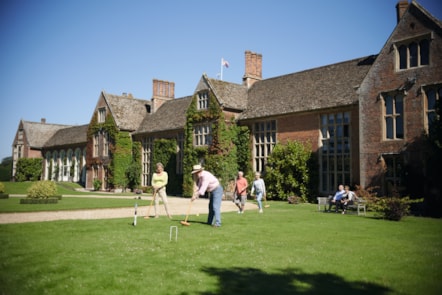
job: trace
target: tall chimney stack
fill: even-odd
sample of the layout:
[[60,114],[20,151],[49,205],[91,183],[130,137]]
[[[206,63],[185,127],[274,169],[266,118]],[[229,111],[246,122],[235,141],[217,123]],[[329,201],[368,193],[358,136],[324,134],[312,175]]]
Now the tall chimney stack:
[[153,81],[153,95],[151,100],[152,102],[152,112],[156,112],[164,102],[175,99],[174,98],[174,89],[175,83],[173,82],[166,81],[155,79]]
[[247,88],[249,88],[256,82],[262,80],[262,54],[255,53],[247,50],[246,52],[245,50],[245,74],[243,78],[243,84],[247,86]]
[[406,11],[408,7],[408,0],[401,0],[397,3],[396,8],[397,18],[397,22],[398,24],[400,20]]

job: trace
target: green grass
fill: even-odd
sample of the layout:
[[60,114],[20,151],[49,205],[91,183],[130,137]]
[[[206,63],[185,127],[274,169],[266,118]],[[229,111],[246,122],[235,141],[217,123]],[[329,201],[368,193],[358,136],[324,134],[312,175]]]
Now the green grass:
[[[406,217],[400,223],[353,215],[347,215],[318,213],[316,205],[309,204],[291,205],[286,203],[270,202],[271,206],[262,214],[250,211],[242,215],[234,213],[223,213],[223,227],[215,228],[205,225],[206,215],[190,216],[191,227],[183,227],[179,222],[184,216],[177,216],[173,221],[163,218],[146,220],[139,217],[137,227],[131,226],[132,218],[104,220],[62,221],[20,224],[0,225],[0,294],[199,294],[203,295],[228,294],[386,294],[439,294],[442,287],[440,280],[442,276],[442,220],[425,218]],[[170,226],[178,226],[178,240],[169,240]]]

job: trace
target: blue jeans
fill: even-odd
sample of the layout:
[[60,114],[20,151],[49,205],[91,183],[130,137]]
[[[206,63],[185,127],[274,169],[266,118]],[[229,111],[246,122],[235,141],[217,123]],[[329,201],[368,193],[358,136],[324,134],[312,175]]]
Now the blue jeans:
[[[221,205],[223,193],[223,189],[221,185],[219,185],[216,189],[211,192],[210,191],[209,208],[208,221],[206,222],[210,225],[221,226]],[[214,217],[215,218],[215,222],[213,222]]]
[[263,193],[261,192],[259,193],[257,193],[256,196],[256,201],[257,199],[259,209],[262,209],[262,201]]

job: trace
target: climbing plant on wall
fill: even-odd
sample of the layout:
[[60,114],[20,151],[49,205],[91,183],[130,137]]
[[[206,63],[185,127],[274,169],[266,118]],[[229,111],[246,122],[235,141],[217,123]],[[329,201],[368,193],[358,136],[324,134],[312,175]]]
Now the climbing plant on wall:
[[[214,95],[210,91],[209,96],[209,107],[205,110],[197,110],[197,104],[198,94],[194,95],[192,102],[187,111],[185,131],[184,154],[184,167],[183,194],[186,196],[191,196],[193,191],[193,182],[191,172],[193,165],[203,162],[205,169],[211,172],[219,178],[223,186],[226,187],[228,182],[234,179],[238,170],[239,158],[242,166],[247,167],[246,162],[250,159],[244,153],[250,154],[248,147],[248,140],[244,136],[248,136],[247,127],[238,127],[234,121],[226,122],[225,116]],[[206,147],[194,147],[193,141],[194,125],[201,122],[211,122],[212,140],[211,145]],[[238,158],[238,145],[241,145],[241,156]]]
[[132,142],[131,137],[129,132],[124,132],[120,131],[115,138],[115,143],[113,155],[110,167],[112,167],[113,175],[112,183],[115,187],[125,189],[129,182],[127,178],[126,171],[132,162]]
[[182,194],[182,175],[178,175],[176,172],[177,156],[176,158],[177,150],[177,141],[174,139],[155,139],[154,143],[153,154],[153,165],[156,165],[156,163],[163,163],[164,169],[168,174],[167,194]]

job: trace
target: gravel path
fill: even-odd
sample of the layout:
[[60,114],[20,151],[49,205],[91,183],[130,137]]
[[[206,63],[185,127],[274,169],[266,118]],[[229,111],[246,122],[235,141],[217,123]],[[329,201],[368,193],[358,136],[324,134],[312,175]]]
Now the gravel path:
[[[134,217],[134,207],[131,208],[94,209],[86,210],[72,210],[50,211],[37,212],[15,213],[0,213],[0,224],[35,222],[62,220],[106,219],[119,218]],[[191,199],[176,197],[168,197],[170,213],[174,216],[183,216],[187,213]],[[193,202],[190,211],[190,215],[203,214],[207,214],[208,210],[208,199],[198,199]],[[224,212],[228,212],[237,211],[237,208],[233,202],[226,200],[222,202],[221,211]],[[138,208],[137,213],[138,218],[147,216],[148,206],[143,206]],[[257,206],[249,201],[246,205],[246,210],[257,210]],[[165,216],[164,206],[160,203],[159,210],[159,216]],[[142,200],[151,200],[151,197],[142,196]],[[149,215],[154,215],[154,208],[152,208]],[[84,196],[63,196],[66,197],[86,197]],[[98,196],[89,196],[93,198]],[[108,197],[100,197],[103,198],[110,198]]]

